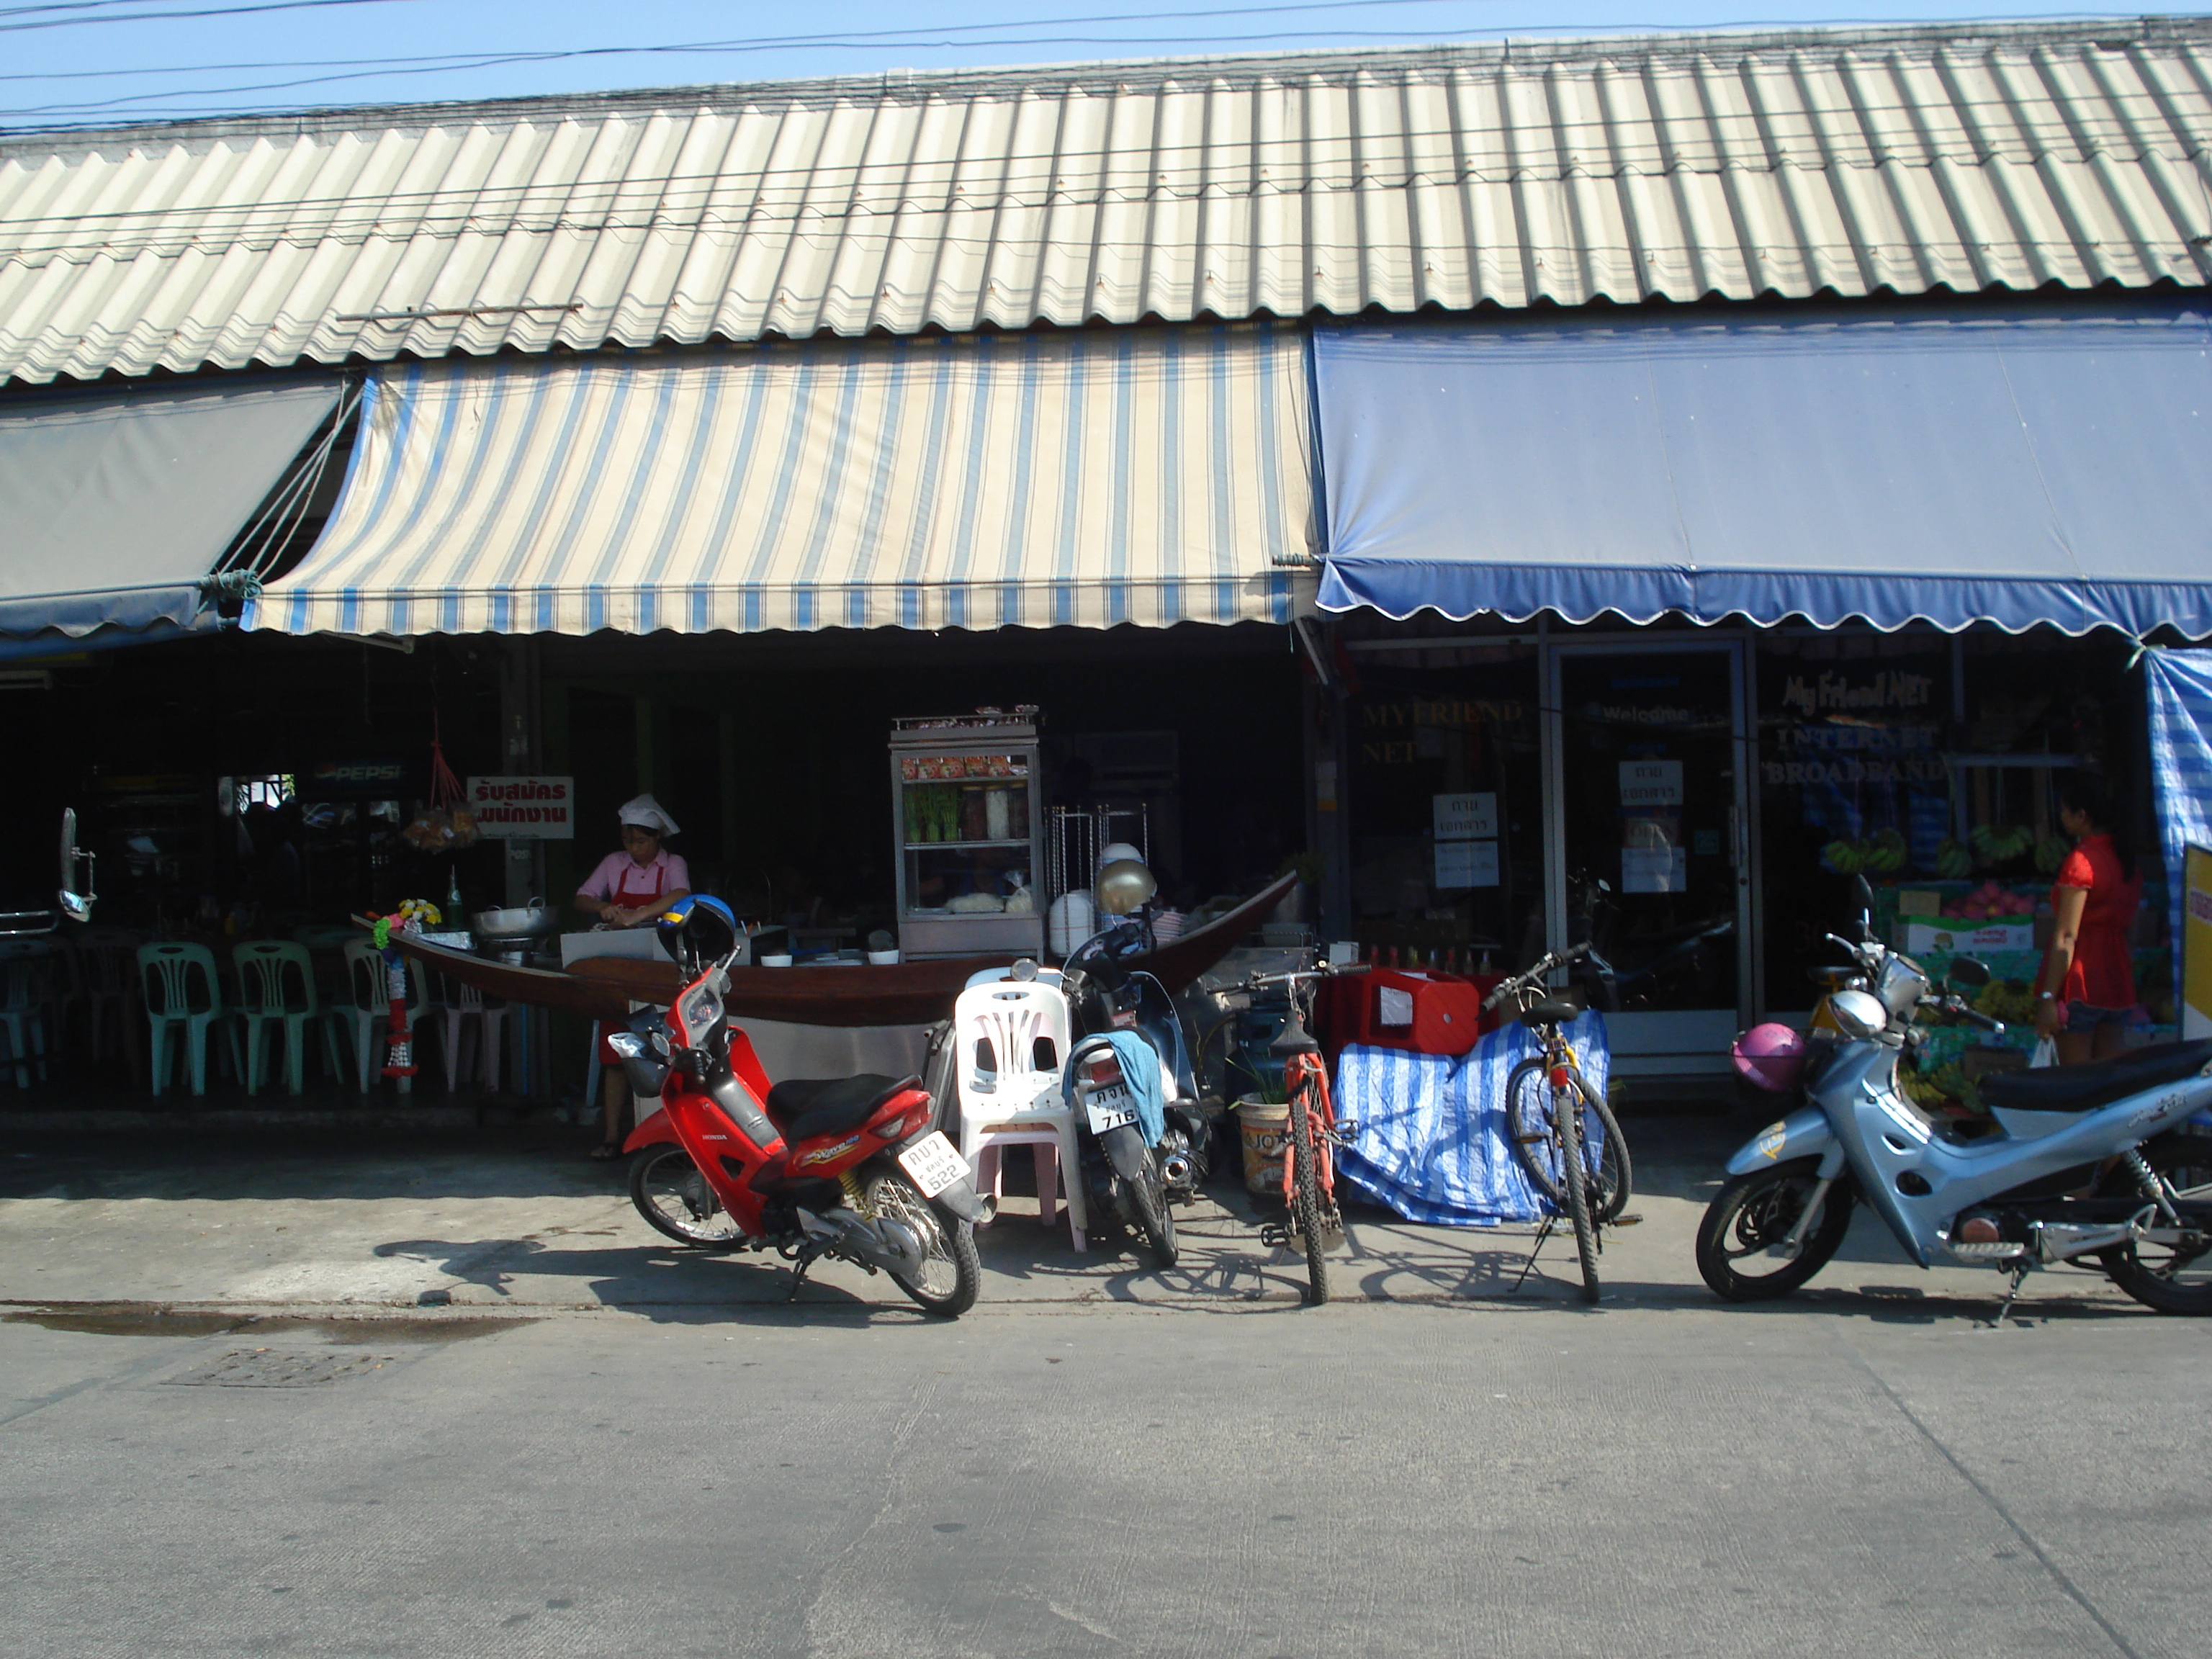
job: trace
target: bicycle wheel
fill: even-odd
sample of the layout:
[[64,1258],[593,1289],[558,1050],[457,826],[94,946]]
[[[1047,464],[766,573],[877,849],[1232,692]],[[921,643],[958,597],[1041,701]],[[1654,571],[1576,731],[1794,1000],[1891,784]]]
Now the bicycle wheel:
[[1560,1167],[1572,1175],[1564,1182],[1566,1206],[1572,1225],[1582,1274],[1584,1301],[1594,1304],[1599,1300],[1601,1291],[1596,1260],[1596,1224],[1593,1218],[1591,1184],[1582,1169],[1581,1113],[1573,1110],[1554,1109]]
[[1311,1305],[1325,1304],[1330,1296],[1325,1250],[1326,1225],[1319,1165],[1320,1149],[1306,1090],[1301,1088],[1291,1108],[1291,1156],[1292,1161],[1294,1224],[1303,1240],[1309,1274],[1308,1303]]
[[[1544,1057],[1533,1055],[1519,1063],[1510,1075],[1506,1092],[1507,1139],[1514,1156],[1533,1186],[1555,1210],[1564,1209],[1565,1191],[1560,1180],[1558,1141],[1553,1132],[1552,1092]],[[1594,1218],[1602,1223],[1618,1218],[1632,1194],[1632,1166],[1624,1136],[1604,1100],[1587,1085],[1577,1067],[1568,1066],[1569,1089],[1582,1103],[1582,1157],[1595,1194]]]

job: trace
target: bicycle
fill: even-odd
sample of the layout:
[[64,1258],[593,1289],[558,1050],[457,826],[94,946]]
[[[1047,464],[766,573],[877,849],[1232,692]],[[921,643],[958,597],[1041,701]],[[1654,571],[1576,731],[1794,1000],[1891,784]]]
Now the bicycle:
[[1522,1060],[1508,1078],[1505,1103],[1509,1145],[1531,1182],[1546,1200],[1549,1208],[1522,1275],[1525,1276],[1564,1212],[1574,1231],[1585,1300],[1595,1304],[1601,1294],[1596,1258],[1601,1251],[1601,1228],[1620,1218],[1632,1188],[1632,1167],[1624,1136],[1604,1100],[1589,1087],[1559,1028],[1583,1011],[1566,999],[1541,994],[1545,976],[1588,953],[1588,944],[1547,954],[1524,973],[1501,982],[1485,1000],[1486,1010],[1513,1000],[1522,1021],[1537,1033],[1542,1052]]
[[1309,1306],[1326,1303],[1330,1296],[1327,1254],[1329,1235],[1341,1236],[1342,1225],[1334,1184],[1334,1149],[1351,1146],[1358,1125],[1336,1121],[1322,1052],[1306,1026],[1307,1000],[1312,985],[1325,978],[1367,971],[1364,964],[1338,964],[1280,974],[1251,975],[1243,984],[1248,992],[1279,983],[1288,988],[1290,1010],[1283,1030],[1270,1045],[1271,1051],[1283,1057],[1287,1103],[1283,1189],[1288,1216],[1285,1224],[1262,1228],[1262,1242],[1273,1249],[1286,1249],[1294,1236],[1301,1240],[1307,1261]]

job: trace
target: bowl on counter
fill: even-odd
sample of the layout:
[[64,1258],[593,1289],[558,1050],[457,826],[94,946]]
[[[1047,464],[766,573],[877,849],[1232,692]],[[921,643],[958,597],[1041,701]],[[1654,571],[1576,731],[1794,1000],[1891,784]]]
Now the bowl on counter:
[[769,953],[759,957],[759,965],[769,968],[787,968],[793,966],[793,957],[788,953]]
[[882,951],[871,951],[866,953],[867,962],[873,965],[896,965],[902,960],[900,950],[896,949]]

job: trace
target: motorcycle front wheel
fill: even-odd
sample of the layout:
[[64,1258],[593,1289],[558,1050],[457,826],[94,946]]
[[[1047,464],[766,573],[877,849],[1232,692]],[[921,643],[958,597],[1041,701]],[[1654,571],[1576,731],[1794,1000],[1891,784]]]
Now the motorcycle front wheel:
[[742,1242],[743,1233],[729,1216],[684,1148],[677,1143],[659,1143],[642,1148],[633,1159],[629,1172],[629,1189],[634,1206],[651,1227],[680,1243],[707,1249],[732,1249]]
[[[2146,1239],[2100,1253],[2098,1261],[2118,1288],[2130,1297],[2158,1312],[2185,1316],[2212,1316],[2212,1135],[2173,1133],[2144,1144],[2140,1150],[2153,1170],[2173,1189],[2183,1223],[2195,1233],[2177,1243]],[[2115,1195],[2135,1191],[2136,1177],[2124,1164],[2107,1172],[2100,1184],[2105,1194]]]
[[1821,1210],[1793,1258],[1769,1255],[1770,1248],[1789,1237],[1818,1183],[1817,1158],[1807,1158],[1735,1177],[1724,1185],[1706,1211],[1697,1236],[1696,1261],[1706,1284],[1724,1299],[1740,1302],[1777,1298],[1796,1291],[1827,1263],[1839,1249],[1850,1223],[1852,1197],[1844,1180],[1831,1185],[1821,1202]]
[[921,1242],[925,1256],[920,1271],[911,1278],[894,1270],[890,1275],[917,1305],[932,1315],[951,1319],[970,1310],[978,1297],[981,1280],[980,1258],[970,1224],[942,1206],[927,1200],[902,1173],[888,1170],[875,1176],[867,1187],[867,1196],[875,1213],[900,1222]]

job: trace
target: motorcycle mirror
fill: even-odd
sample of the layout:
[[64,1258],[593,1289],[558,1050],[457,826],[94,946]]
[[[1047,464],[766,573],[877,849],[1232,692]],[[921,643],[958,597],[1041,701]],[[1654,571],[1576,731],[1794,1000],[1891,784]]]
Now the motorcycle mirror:
[[1989,967],[1977,958],[1958,955],[1951,959],[1948,977],[1953,984],[1974,988],[1985,987],[1991,981],[1992,973]]
[[88,923],[92,915],[92,899],[88,896],[81,896],[63,888],[58,894],[59,907],[66,917],[77,923]]
[[1852,877],[1852,890],[1863,938],[1872,939],[1872,914],[1874,907],[1873,889],[1863,873]]

